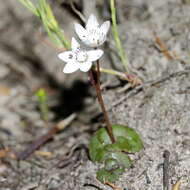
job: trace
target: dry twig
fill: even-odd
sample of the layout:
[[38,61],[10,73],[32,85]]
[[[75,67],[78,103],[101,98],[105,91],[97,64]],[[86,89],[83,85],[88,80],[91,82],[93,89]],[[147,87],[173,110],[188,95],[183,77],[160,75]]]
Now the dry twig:
[[163,170],[163,189],[165,190],[169,190],[169,160],[170,152],[167,150],[165,150],[163,155],[164,159]]
[[110,182],[109,183],[108,181],[104,183],[109,186],[115,190],[123,190],[123,189]]
[[77,114],[73,114],[71,115],[67,118],[64,120],[60,122],[49,130],[46,134],[40,137],[31,144],[22,152],[17,155],[17,158],[20,160],[24,160],[26,159],[35,151],[41,146],[47,142],[47,141],[53,137],[53,135],[62,130],[67,126],[75,119],[76,115]]
[[159,50],[161,51],[168,60],[177,60],[181,62],[179,63],[186,64],[186,62],[180,58],[180,57],[174,50],[173,52],[169,51],[165,43],[154,33],[155,41],[158,46]]
[[155,85],[160,83],[165,82],[165,81],[175,77],[183,75],[188,74],[190,73],[190,67],[187,67],[185,70],[176,72],[173,73],[163,77],[160,77],[157,79],[145,82],[141,85],[138,86],[133,89],[125,96],[124,96],[117,101],[113,104],[111,106],[108,110],[108,111],[120,104],[127,99],[132,96],[136,94],[144,88],[146,87],[155,86]]

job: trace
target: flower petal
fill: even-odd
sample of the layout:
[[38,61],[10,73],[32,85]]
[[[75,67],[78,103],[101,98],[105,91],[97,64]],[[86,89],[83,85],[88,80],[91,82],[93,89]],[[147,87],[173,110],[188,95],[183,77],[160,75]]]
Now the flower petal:
[[68,62],[65,66],[63,70],[64,73],[72,73],[79,69],[79,63],[77,62]]
[[92,29],[100,27],[99,26],[99,24],[95,15],[91,14],[87,22],[86,27],[87,30],[91,30]]
[[92,62],[97,60],[102,56],[104,52],[102,50],[98,49],[99,50],[91,50],[87,52],[88,57],[88,61],[91,61]]
[[75,31],[78,36],[80,39],[80,40],[85,41],[87,37],[87,33],[86,29],[81,26],[80,24],[76,23],[75,24]]
[[85,72],[89,71],[92,66],[92,62],[85,62],[80,64],[80,68],[79,69],[84,72]]
[[107,35],[108,32],[110,27],[110,21],[107,21],[103,23],[100,28],[100,33],[106,35]]
[[73,52],[71,51],[67,51],[63,52],[59,54],[58,53],[58,58],[64,61],[64,62],[68,62],[72,60],[74,57]]
[[80,45],[74,37],[72,39],[71,46],[72,50],[76,50],[81,47],[80,46]]

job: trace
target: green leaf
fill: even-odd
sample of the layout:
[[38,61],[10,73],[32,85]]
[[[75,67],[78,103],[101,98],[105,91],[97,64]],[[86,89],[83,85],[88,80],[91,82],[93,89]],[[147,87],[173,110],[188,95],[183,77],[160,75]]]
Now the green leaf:
[[113,144],[112,144],[105,128],[102,128],[98,130],[92,138],[90,142],[90,148],[89,146],[90,152],[90,157],[92,161],[96,161],[100,162],[104,160],[106,157],[106,152],[117,151],[123,151],[133,153],[140,151],[143,147],[143,144],[139,136],[135,131],[135,130],[126,126],[120,125],[113,125],[112,127],[113,129],[113,133],[116,140],[117,141]]
[[[113,174],[118,176],[119,179],[119,175],[123,174],[125,170],[124,168],[119,168],[115,170],[114,169]],[[113,180],[113,182],[114,182],[114,181]]]
[[127,154],[122,152],[114,152],[110,154],[110,157],[113,159],[117,160],[118,163],[120,167],[129,168],[131,166],[132,162]]
[[122,151],[126,150],[129,150],[131,147],[128,141],[125,137],[118,136],[117,139],[117,141],[113,144],[109,144],[105,146],[105,149],[109,151],[113,151],[124,150]]
[[114,170],[118,168],[119,168],[119,164],[117,160],[113,158],[108,158],[110,159],[106,159],[105,162],[105,169],[108,171]]
[[90,142],[89,151],[90,157],[93,162],[98,161],[96,162],[100,162],[103,161],[106,155],[106,150],[105,150],[103,145],[98,138],[98,136],[102,133],[104,133],[104,129],[103,128],[99,130],[98,130],[96,134],[96,135],[93,136]]
[[[103,183],[107,182],[105,181],[113,182],[119,179],[119,176],[116,172],[116,174],[112,172],[110,172],[104,169],[102,169],[98,171],[97,174],[97,179]],[[123,169],[122,170],[123,172]]]
[[[118,143],[118,146],[124,151],[130,152],[133,153],[140,151],[143,147],[143,145],[142,141],[140,137],[135,130],[126,126],[120,125],[113,125],[113,132],[116,139],[116,143]],[[125,139],[125,140],[123,139],[124,137]]]
[[97,172],[97,178],[101,181],[103,182],[108,181],[112,182],[116,181],[123,172],[124,172],[125,168],[129,168],[131,166],[132,162],[127,153],[134,153],[138,151],[143,148],[143,145],[141,140],[139,136],[134,129],[121,125],[112,125],[113,132],[114,138],[115,136],[116,142],[112,143],[108,134],[105,128],[102,128],[98,130],[92,138],[90,142],[89,153],[90,153],[90,157],[93,162],[97,161],[98,162],[103,162],[105,167]]

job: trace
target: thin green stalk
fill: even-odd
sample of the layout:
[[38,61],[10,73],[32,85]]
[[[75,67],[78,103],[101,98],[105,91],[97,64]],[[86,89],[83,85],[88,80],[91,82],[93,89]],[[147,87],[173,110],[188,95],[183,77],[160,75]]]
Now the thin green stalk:
[[39,0],[39,7],[40,17],[49,36],[49,37],[60,45],[60,44],[62,45],[67,49],[71,48],[70,47],[70,44],[65,37],[65,36],[63,32],[59,26],[56,19],[50,6],[46,1],[47,0]]
[[41,20],[48,35],[53,42],[62,47],[63,45],[66,49],[70,49],[71,46],[69,42],[66,38],[63,31],[61,29],[57,22],[57,21],[50,6],[47,2],[46,0],[38,0],[38,4],[36,5],[35,5],[30,1],[32,0],[17,0],[19,1],[26,7],[35,15]]
[[44,121],[48,121],[49,110],[47,102],[47,94],[45,90],[45,89],[42,88],[40,89],[36,92],[36,97],[37,95],[39,105],[40,111],[42,118]]
[[126,77],[125,73],[120,72],[115,70],[109,69],[107,69],[100,67],[100,72],[109,74],[118,76],[122,78],[125,78]]
[[63,33],[60,28],[57,28],[55,31],[56,36],[60,39],[60,42],[61,40],[63,44],[66,49],[70,49],[71,47],[71,46],[70,42],[66,39],[65,35],[63,35]]
[[30,0],[17,0],[19,1],[26,7],[34,14],[37,16],[39,16],[38,10],[37,9]]
[[116,15],[115,0],[110,0],[111,15],[112,21],[112,30],[116,46],[119,52],[119,55],[122,63],[124,67],[127,72],[129,71],[128,68],[129,62],[125,53],[124,49],[123,49],[121,41],[119,37],[118,27],[117,26]]

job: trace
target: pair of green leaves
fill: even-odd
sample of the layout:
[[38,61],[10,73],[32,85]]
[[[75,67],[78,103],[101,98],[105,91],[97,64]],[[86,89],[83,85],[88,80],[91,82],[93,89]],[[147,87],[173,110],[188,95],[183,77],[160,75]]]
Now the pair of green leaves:
[[104,168],[100,169],[97,173],[97,178],[102,182],[108,181],[113,182],[117,180],[118,180],[119,176],[125,171],[125,169],[130,167],[132,163],[132,162],[127,153],[134,153],[139,151],[143,148],[143,144],[139,136],[135,131],[135,130],[126,126],[120,125],[113,125],[112,127],[114,136],[116,140],[116,142],[115,143],[111,143],[111,141],[105,128],[102,128],[98,130],[92,138],[90,144],[89,150],[90,154],[90,157],[93,162],[97,162],[104,163]]

